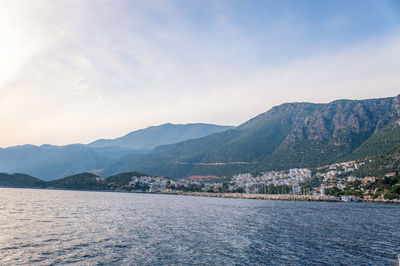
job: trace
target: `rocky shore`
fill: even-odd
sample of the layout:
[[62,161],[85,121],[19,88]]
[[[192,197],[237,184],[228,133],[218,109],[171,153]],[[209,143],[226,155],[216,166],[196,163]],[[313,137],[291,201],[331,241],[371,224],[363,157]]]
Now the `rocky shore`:
[[276,194],[255,194],[233,193],[218,193],[196,192],[182,192],[174,193],[176,192],[166,193],[167,194],[174,194],[191,196],[208,197],[230,198],[249,199],[277,200],[298,201],[320,201],[337,202],[341,201],[339,198],[331,196],[324,196],[302,195]]
[[381,198],[372,199],[371,197],[371,199],[367,198],[367,199],[365,198],[363,199],[362,200],[362,201],[369,202],[377,202],[392,203],[400,203],[400,199],[392,199],[392,200]]
[[[232,198],[245,199],[251,199],[274,200],[299,201],[329,202],[339,202],[343,201],[338,197],[332,196],[302,195],[277,194],[255,194],[233,193],[218,193],[196,192],[162,192],[162,194],[171,194],[191,196],[206,197]],[[381,198],[375,199],[363,199],[359,201],[374,202],[397,203],[400,203],[400,199],[388,200]]]

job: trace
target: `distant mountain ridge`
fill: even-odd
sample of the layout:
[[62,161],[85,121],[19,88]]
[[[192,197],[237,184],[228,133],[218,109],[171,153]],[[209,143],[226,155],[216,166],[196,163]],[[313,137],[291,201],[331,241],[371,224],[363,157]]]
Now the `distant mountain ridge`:
[[21,172],[36,176],[46,180],[55,179],[87,171],[100,172],[112,162],[126,156],[135,156],[149,151],[153,146],[172,143],[195,138],[209,134],[223,131],[233,127],[207,124],[187,124],[183,125],[163,124],[165,125],[151,127],[132,132],[120,138],[113,140],[98,140],[87,145],[81,144],[74,144],[59,146],[45,144],[40,146],[30,145],[29,144],[4,148],[0,148],[0,172],[5,172],[10,173],[17,172]]
[[0,171],[9,173],[16,172],[23,172],[31,175],[40,177],[41,179],[48,180],[63,177],[72,174],[98,169],[109,161],[117,159],[126,154],[136,152],[130,149],[124,149],[116,147],[97,148],[93,148],[80,144],[74,144],[62,146],[44,145],[40,146],[28,145],[16,146],[3,149],[0,149]]
[[113,139],[100,139],[88,144],[89,147],[110,147],[110,146],[134,149],[139,150],[151,150],[157,146],[171,144],[191,139],[195,139],[215,133],[221,132],[235,127],[231,126],[223,126],[199,123],[185,124],[174,124],[168,123],[158,126],[154,126],[131,132],[119,138]]

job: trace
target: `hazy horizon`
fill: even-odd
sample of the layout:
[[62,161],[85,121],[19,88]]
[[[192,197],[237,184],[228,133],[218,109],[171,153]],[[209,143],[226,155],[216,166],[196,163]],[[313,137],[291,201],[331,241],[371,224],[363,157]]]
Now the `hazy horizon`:
[[[177,123],[173,123],[167,122],[160,124],[154,125],[150,125],[143,128],[139,128],[108,138],[101,138],[91,140],[87,142],[64,143],[60,144],[44,143],[35,144],[29,143],[22,143],[20,144],[3,147],[0,146],[0,148],[6,148],[18,146],[31,145],[35,146],[50,145],[58,146],[71,145],[86,145],[91,143],[97,140],[109,140],[119,138],[129,134],[135,131],[141,130],[154,127],[157,127],[168,124],[177,125],[201,124],[206,124],[222,126],[231,126],[236,127],[249,120],[255,117],[251,117],[247,119],[247,120],[235,125],[218,124],[214,124],[199,122]],[[346,99],[342,98],[344,99],[336,99],[333,101],[338,100],[366,100],[364,99]],[[330,102],[328,102],[313,102],[316,104],[326,104]],[[394,96],[380,97],[379,98],[395,97],[398,95],[392,95]],[[269,110],[265,110],[265,112],[267,111]],[[288,103],[290,102],[285,102]],[[280,103],[283,104],[285,103]]]
[[398,1],[256,1],[101,1],[91,2],[78,0],[61,2],[47,1],[8,0],[0,2],[0,54],[3,59],[0,63],[0,120],[2,127],[0,147],[28,144],[53,144],[88,143],[101,138],[115,138],[136,130],[166,123],[182,124],[199,122],[212,124],[236,126],[276,105],[288,102],[314,102],[325,103],[340,99],[359,99],[393,97],[400,93],[400,5]]

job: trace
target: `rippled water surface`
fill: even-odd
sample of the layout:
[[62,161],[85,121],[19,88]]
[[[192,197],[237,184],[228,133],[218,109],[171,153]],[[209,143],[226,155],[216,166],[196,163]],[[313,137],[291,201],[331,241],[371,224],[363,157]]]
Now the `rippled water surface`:
[[89,265],[104,264],[187,264],[238,265],[283,264],[300,265],[321,264],[393,265],[400,250],[400,205],[371,203],[325,203],[210,198],[166,195],[40,190],[0,188],[0,265],[19,264],[61,264],[72,263]]

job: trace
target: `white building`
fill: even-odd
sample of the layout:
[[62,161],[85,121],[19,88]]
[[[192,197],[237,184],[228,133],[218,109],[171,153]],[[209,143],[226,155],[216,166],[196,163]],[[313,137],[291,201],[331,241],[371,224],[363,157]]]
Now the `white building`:
[[320,190],[320,194],[321,196],[325,196],[325,189],[324,184],[321,184]]

